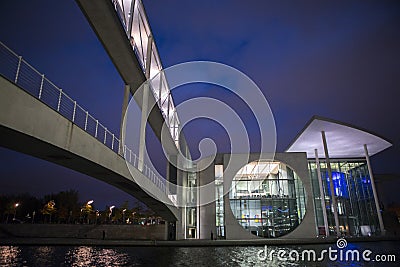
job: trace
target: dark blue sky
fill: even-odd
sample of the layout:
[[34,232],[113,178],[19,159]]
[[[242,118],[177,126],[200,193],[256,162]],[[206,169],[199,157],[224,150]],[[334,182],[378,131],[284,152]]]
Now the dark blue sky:
[[[375,173],[398,173],[397,165],[400,159],[400,107],[399,103],[400,75],[400,3],[396,1],[299,1],[292,2],[274,1],[151,1],[143,0],[158,49],[164,67],[191,60],[207,60],[220,62],[237,68],[254,80],[269,101],[276,120],[279,152],[284,150],[312,115],[320,115],[352,124],[380,134],[393,142],[395,146],[372,158]],[[39,70],[115,133],[119,132],[119,127],[123,88],[123,82],[75,1],[26,0],[22,1],[0,1],[0,40]],[[82,200],[95,199],[100,209],[107,204],[119,203],[131,197],[122,192],[94,179],[53,164],[0,148],[0,193],[17,192],[30,192],[36,195],[73,188],[80,191]],[[205,128],[205,121],[193,124],[184,131],[193,149],[203,137],[211,136],[220,141],[225,140],[225,132],[215,125]],[[220,99],[229,98],[223,91],[204,86],[174,89],[174,101],[179,103],[189,98],[199,96],[210,96]],[[226,149],[228,144],[222,142],[221,149]]]

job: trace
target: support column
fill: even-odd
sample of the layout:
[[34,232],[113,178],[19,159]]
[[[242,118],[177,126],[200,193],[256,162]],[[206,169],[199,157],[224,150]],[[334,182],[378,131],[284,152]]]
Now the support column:
[[121,118],[120,131],[120,136],[119,141],[120,139],[119,148],[119,154],[122,156],[124,156],[124,150],[125,140],[125,136],[123,135],[124,127],[124,121],[128,106],[130,93],[130,85],[125,85],[124,98],[123,97],[122,110]]
[[[141,118],[139,144],[138,169],[143,172],[144,160],[145,141],[146,137],[146,128],[148,113],[148,103],[149,89],[150,91],[149,85],[150,87],[149,82],[146,82],[143,87],[142,105],[141,112]],[[152,36],[150,35],[148,39],[148,41],[146,63],[145,78],[146,76],[147,81],[149,81],[150,75],[150,69],[152,40]]]
[[324,224],[325,232],[326,237],[328,237],[330,235],[329,231],[327,215],[325,201],[325,197],[323,187],[321,172],[320,168],[320,164],[318,155],[318,151],[319,150],[315,149],[315,156],[317,168],[317,173],[319,185],[320,194],[321,202],[321,208],[322,208]]
[[143,88],[143,98],[141,112],[140,132],[139,143],[138,167],[138,169],[143,172],[144,160],[145,141],[146,137],[146,131],[148,104],[148,100],[149,88],[148,84],[145,84]]
[[[215,164],[214,162],[208,165],[207,159],[202,161],[198,163],[201,170],[198,175],[198,184],[199,188],[198,195],[199,203],[205,203],[205,200],[215,199]],[[199,212],[198,222],[199,234],[199,239],[211,240],[211,232],[214,238],[216,235],[216,201],[206,204],[199,204],[198,208]]]
[[324,131],[321,131],[322,138],[324,149],[327,167],[328,170],[329,182],[331,197],[331,211],[332,209],[334,216],[335,226],[336,236],[340,236],[339,224],[338,211],[335,193],[334,190],[332,172],[330,162],[329,154],[327,146],[326,138],[325,133]]
[[379,223],[381,234],[384,235],[385,233],[384,225],[383,222],[382,215],[380,211],[379,202],[378,196],[376,190],[375,183],[373,175],[369,157],[367,145],[365,143],[364,145],[364,150],[368,168],[370,178],[371,182],[372,189],[374,197],[375,205]]
[[169,193],[170,191],[170,158],[168,154],[166,156],[167,161],[166,164],[166,178],[165,176],[166,182],[166,190],[167,194],[171,194]]

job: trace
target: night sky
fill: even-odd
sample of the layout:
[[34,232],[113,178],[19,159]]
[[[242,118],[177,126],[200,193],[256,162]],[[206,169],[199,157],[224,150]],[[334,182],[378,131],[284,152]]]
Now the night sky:
[[[372,158],[374,173],[399,173],[400,153],[400,2],[396,1],[201,1],[143,1],[164,68],[185,61],[204,60],[220,62],[238,69],[248,75],[261,89],[268,100],[275,117],[277,130],[277,151],[284,151],[310,118],[315,114],[352,124],[379,134],[391,140],[395,146]],[[71,0],[34,0],[16,1],[0,1],[0,40],[40,71],[98,119],[114,133],[118,134],[123,93],[123,82],[98,39],[76,3]],[[71,189],[79,190],[82,202],[93,198],[97,208],[120,203],[125,200],[133,200],[131,196],[102,182],[51,163],[5,149],[0,147],[0,194],[27,192],[39,196],[48,193]],[[226,133],[214,123],[201,120],[185,127],[185,134],[194,155],[198,155],[197,144],[203,137],[211,137],[215,139],[221,152],[226,151],[230,146],[224,141]],[[174,102],[178,104],[190,98],[204,96],[233,100],[225,90],[202,85],[173,90]]]

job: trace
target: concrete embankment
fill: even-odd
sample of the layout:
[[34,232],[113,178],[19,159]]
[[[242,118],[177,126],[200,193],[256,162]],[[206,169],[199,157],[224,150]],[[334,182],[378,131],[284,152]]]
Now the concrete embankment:
[[104,230],[105,239],[112,240],[166,240],[167,235],[166,226],[165,224],[153,225],[148,225],[144,226],[140,225],[81,225],[59,224],[0,224],[0,236],[2,239],[11,238],[23,238],[27,239],[32,238],[55,238],[78,239],[103,239],[103,232]]
[[[335,244],[337,239],[319,239],[315,238],[309,239],[285,239],[263,240],[186,240],[168,241],[146,240],[107,240],[97,239],[57,238],[0,238],[0,245],[10,245],[47,246],[52,245],[59,246],[122,246],[127,247],[131,246],[146,247],[151,247],[155,246],[160,247],[186,247],[231,246],[262,246],[266,245],[271,246],[306,245],[323,244]],[[367,242],[377,242],[384,241],[393,242],[394,246],[398,246],[400,242],[400,239],[388,238],[350,238],[346,240],[348,243]]]

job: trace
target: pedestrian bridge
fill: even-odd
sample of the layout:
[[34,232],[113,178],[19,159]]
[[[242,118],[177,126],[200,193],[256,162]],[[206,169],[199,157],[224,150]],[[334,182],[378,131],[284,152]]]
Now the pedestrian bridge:
[[[176,221],[178,217],[178,209],[174,203],[174,198],[168,192],[165,179],[156,175],[145,163],[142,170],[139,170],[139,158],[127,147],[120,144],[120,140],[88,112],[42,74],[36,70],[23,59],[0,42],[0,145],[7,148],[43,159],[82,173],[103,181],[120,189],[135,197],[168,221]],[[134,181],[140,180],[148,190],[145,190]],[[157,195],[160,199],[154,199],[148,191]],[[127,164],[132,165],[129,169]]]

